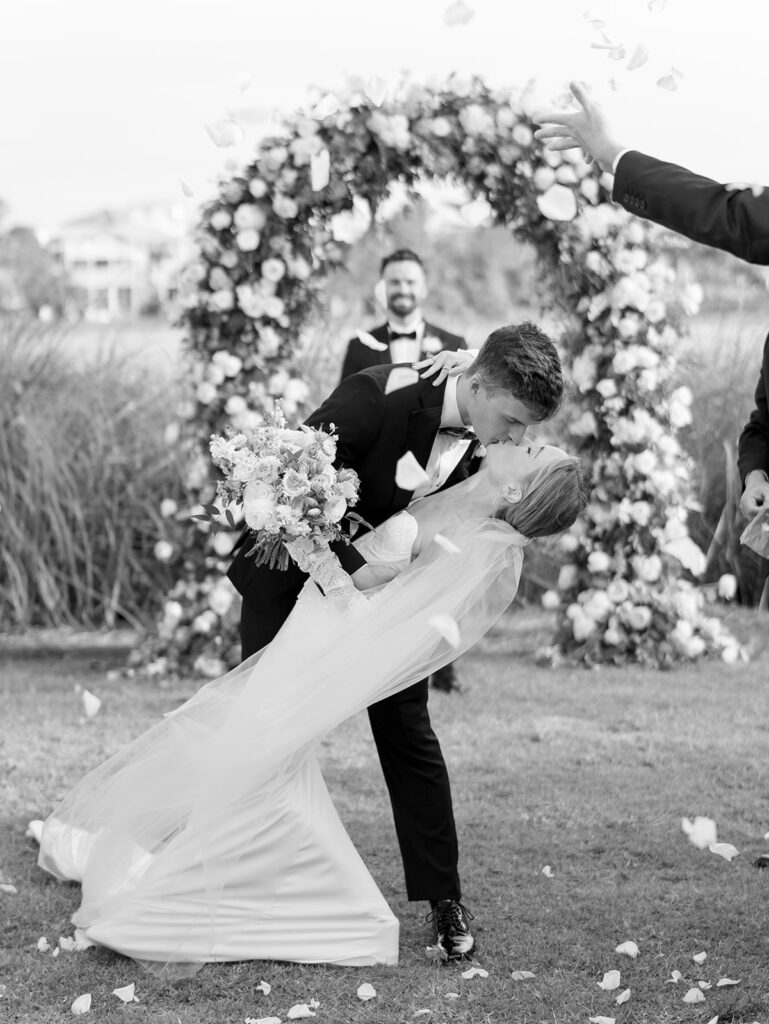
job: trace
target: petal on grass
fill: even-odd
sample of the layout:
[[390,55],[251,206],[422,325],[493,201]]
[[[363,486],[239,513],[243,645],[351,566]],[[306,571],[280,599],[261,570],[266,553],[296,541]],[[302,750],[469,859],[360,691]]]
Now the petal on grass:
[[554,878],[554,873],[552,867],[549,865],[545,865],[541,870],[541,874],[548,878]]
[[255,988],[260,991],[265,995],[269,995],[271,991],[272,987],[270,984],[262,980]]
[[715,987],[720,987],[733,986],[737,985],[741,983],[741,979],[737,979],[737,980],[725,977],[718,980]]
[[691,843],[700,849],[705,849],[717,842],[717,835],[716,824],[714,820],[710,818],[702,816],[695,816],[693,821],[684,817],[681,821],[681,827]]
[[50,944],[45,936],[41,936],[37,941],[37,947],[38,951],[43,952],[48,952],[51,948]]
[[590,1017],[589,1020],[592,1024],[616,1024],[616,1018],[599,1015],[598,1016]]
[[418,371],[408,366],[396,366],[389,374],[386,382],[384,391],[385,395],[392,393],[420,382],[420,376]]
[[430,478],[411,451],[407,451],[398,461],[396,465],[395,482],[398,488],[408,491],[414,491],[418,486],[428,483]]
[[535,973],[531,971],[527,970],[517,970],[512,972],[511,976],[513,980],[518,981],[530,979],[535,977]]
[[289,1019],[302,1019],[316,1016],[315,1012],[310,1007],[307,1003],[302,1004],[296,1004],[290,1008],[287,1014]]
[[629,1001],[631,994],[631,989],[627,988],[617,996],[615,1001],[619,1006]]
[[708,990],[712,987],[712,983],[703,980],[699,980],[697,984],[700,989],[704,991]]
[[70,1009],[73,1015],[82,1015],[90,1011],[92,998],[90,993],[86,993],[77,997],[73,1002]]
[[705,1001],[705,996],[701,989],[697,987],[692,987],[686,993],[682,1001],[688,1004],[695,1004]]
[[700,965],[704,963],[707,958],[707,952],[703,951],[693,955],[692,959],[696,964]]
[[460,645],[461,637],[458,625],[453,617],[445,613],[441,613],[433,616],[428,619],[428,624],[448,642],[455,649]]
[[711,843],[708,848],[710,852],[720,857],[729,862],[739,855],[739,851],[732,844],[726,843]]
[[369,983],[364,983],[359,986],[356,992],[358,999],[365,1002],[376,998],[377,993],[374,987]]
[[620,987],[620,971],[615,969],[605,973],[602,981],[598,983],[598,987],[599,987],[606,991],[613,991]]
[[84,712],[87,719],[91,719],[97,715],[101,707],[102,703],[101,699],[86,689],[83,689],[81,696]]
[[673,970],[670,978],[666,979],[666,983],[677,983],[683,979],[683,976],[679,970]]
[[469,980],[475,977],[488,978],[489,976],[489,972],[482,968],[472,967],[461,973],[462,977]]
[[135,995],[135,983],[131,983],[123,987],[115,989],[112,994],[116,996],[124,1003],[139,1002]]
[[639,954],[639,948],[635,942],[631,940],[627,940],[616,947],[614,952],[627,955],[635,959]]

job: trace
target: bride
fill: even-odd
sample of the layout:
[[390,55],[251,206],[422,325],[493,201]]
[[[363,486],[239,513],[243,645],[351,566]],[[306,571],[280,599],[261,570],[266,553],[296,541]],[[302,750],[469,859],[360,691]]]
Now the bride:
[[551,446],[535,447],[525,442],[490,445],[480,471],[456,486],[415,502],[354,543],[368,562],[350,578],[336,565],[308,581],[292,614],[274,641],[227,675],[204,686],[184,704],[80,781],[43,824],[39,865],[57,877],[82,883],[82,902],[72,919],[82,939],[111,948],[157,969],[192,970],[206,962],[264,959],[357,966],[398,962],[398,924],[339,820],[319,768],[315,752],[330,730],[364,707],[416,682],[470,648],[504,612],[516,594],[525,544],[532,537],[564,531],[584,508],[587,499],[578,460]]

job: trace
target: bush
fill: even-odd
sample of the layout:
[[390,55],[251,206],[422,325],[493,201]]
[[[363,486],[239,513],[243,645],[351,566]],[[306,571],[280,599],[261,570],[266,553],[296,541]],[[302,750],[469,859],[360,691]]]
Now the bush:
[[169,404],[169,383],[132,368],[114,353],[86,366],[75,365],[65,348],[66,335],[17,319],[0,320],[0,357],[4,370],[0,383],[0,496],[4,525],[0,541],[0,621],[6,627],[78,625],[90,627],[113,626],[121,622],[137,627],[153,622],[172,575],[154,556],[153,548],[166,532],[159,506],[164,497],[181,501],[183,490],[178,457],[165,439],[165,428],[175,403]]

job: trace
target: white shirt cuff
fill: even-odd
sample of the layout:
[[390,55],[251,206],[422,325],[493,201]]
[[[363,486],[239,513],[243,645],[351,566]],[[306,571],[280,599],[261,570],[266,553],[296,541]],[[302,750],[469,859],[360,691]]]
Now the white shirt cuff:
[[626,153],[630,151],[630,146],[621,150],[620,151],[615,158],[612,165],[612,174],[616,174],[617,167],[620,160]]

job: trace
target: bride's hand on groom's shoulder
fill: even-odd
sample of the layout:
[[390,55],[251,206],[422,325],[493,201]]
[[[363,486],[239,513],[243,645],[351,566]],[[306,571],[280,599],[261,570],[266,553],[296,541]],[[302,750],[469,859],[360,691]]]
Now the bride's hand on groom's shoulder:
[[445,350],[433,356],[429,356],[413,364],[414,368],[421,371],[420,376],[424,378],[434,377],[433,386],[439,386],[447,377],[460,375],[473,363],[476,353],[472,350],[460,350],[455,351]]

